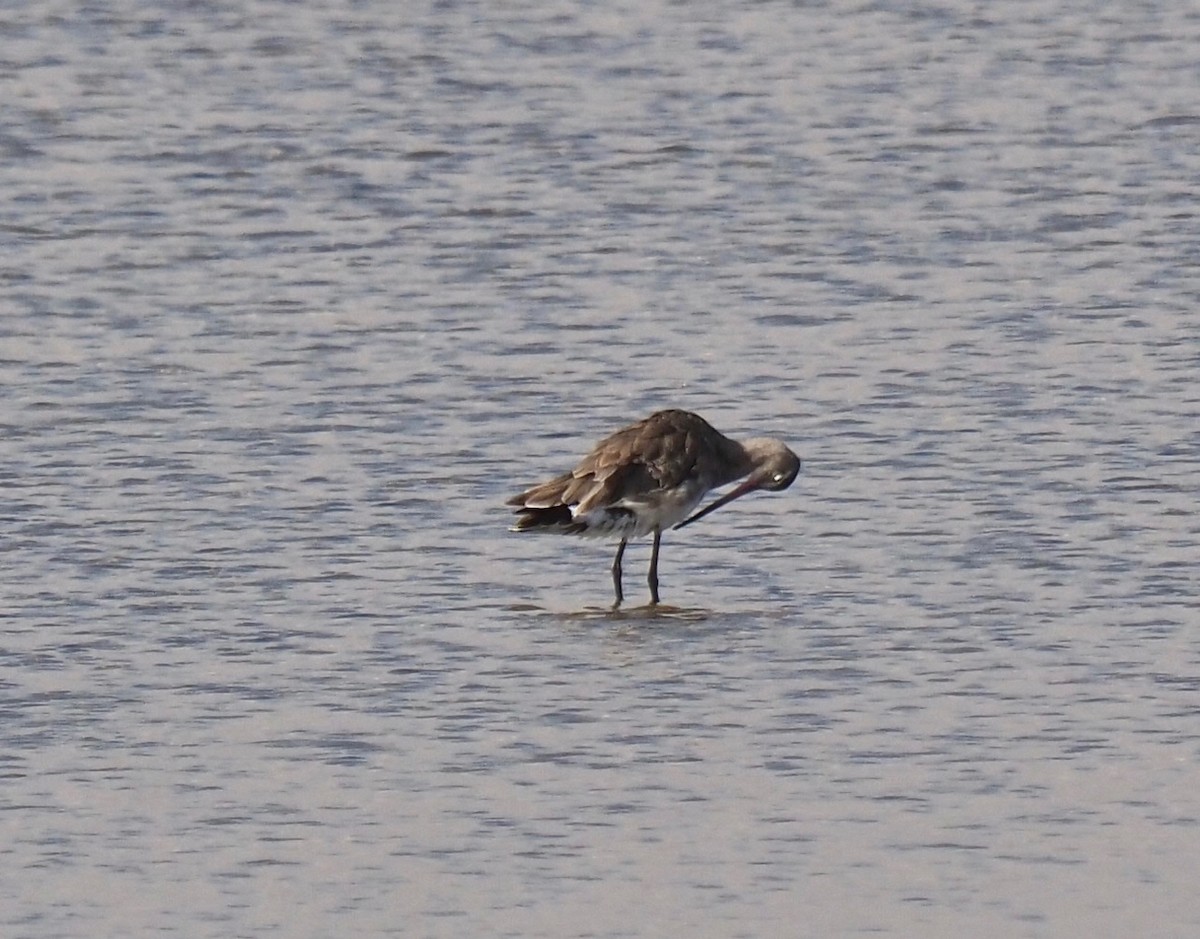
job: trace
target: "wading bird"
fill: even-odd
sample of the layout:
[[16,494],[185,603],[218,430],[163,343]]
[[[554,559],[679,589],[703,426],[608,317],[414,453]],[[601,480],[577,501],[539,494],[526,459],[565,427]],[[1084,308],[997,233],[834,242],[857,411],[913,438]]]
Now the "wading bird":
[[[789,488],[800,470],[800,460],[783,442],[772,438],[754,438],[741,443],[727,438],[693,412],[664,409],[603,439],[572,471],[532,487],[506,501],[519,514],[512,531],[538,531],[619,539],[612,570],[616,610],[623,600],[622,559],[628,540],[653,534],[648,581],[652,606],[659,602],[657,567],[662,530],[686,526],[737,498],[755,490],[780,491]],[[691,514],[709,491],[743,479],[738,486],[699,512]]]

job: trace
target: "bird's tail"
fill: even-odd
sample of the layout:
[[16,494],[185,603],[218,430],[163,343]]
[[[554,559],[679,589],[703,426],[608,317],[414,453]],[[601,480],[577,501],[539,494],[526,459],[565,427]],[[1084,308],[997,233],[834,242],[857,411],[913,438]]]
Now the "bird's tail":
[[512,527],[511,531],[538,531],[568,534],[580,534],[586,530],[586,525],[575,520],[568,505],[555,505],[548,507],[522,507],[518,509],[518,516]]
[[510,530],[517,531],[538,531],[577,534],[583,532],[587,527],[575,520],[570,506],[562,501],[566,490],[572,479],[571,474],[565,474],[531,488],[507,500],[507,504],[515,507],[518,517]]

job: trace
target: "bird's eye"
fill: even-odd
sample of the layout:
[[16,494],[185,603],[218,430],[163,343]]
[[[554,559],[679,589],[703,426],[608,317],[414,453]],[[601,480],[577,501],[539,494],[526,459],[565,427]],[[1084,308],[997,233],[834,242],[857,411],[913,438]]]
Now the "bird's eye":
[[772,478],[773,482],[777,484],[782,482],[786,478],[785,474],[781,473],[775,473]]

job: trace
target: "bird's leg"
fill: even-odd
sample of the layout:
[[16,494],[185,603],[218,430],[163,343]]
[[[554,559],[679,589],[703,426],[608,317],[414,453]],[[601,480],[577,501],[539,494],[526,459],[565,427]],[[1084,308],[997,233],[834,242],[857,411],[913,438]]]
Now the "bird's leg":
[[658,577],[657,568],[661,535],[661,531],[656,528],[653,534],[653,540],[649,571],[648,576],[648,581],[651,597],[651,605],[657,605],[659,602],[658,585]]
[[619,544],[612,567],[612,573],[615,592],[615,601],[613,607],[614,610],[618,608],[623,601],[622,578],[622,560],[626,545],[626,540],[622,539]]

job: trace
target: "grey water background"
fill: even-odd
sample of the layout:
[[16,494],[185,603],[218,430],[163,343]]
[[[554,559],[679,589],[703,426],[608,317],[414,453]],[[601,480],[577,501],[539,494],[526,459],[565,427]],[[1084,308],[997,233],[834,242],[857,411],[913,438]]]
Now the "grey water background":
[[[0,16],[0,478],[0,931],[5,937],[250,936],[1182,936],[1200,932],[1200,603],[1197,598],[1200,443],[1200,16],[1192,4],[1075,2],[546,3],[128,2],[4,4]],[[511,536],[502,500],[517,488],[566,468],[604,433],[665,405],[697,410],[731,436],[782,435],[806,460],[792,490],[743,500],[663,542],[663,611],[643,610],[646,546],[626,552],[629,612],[608,616],[610,544]]]

